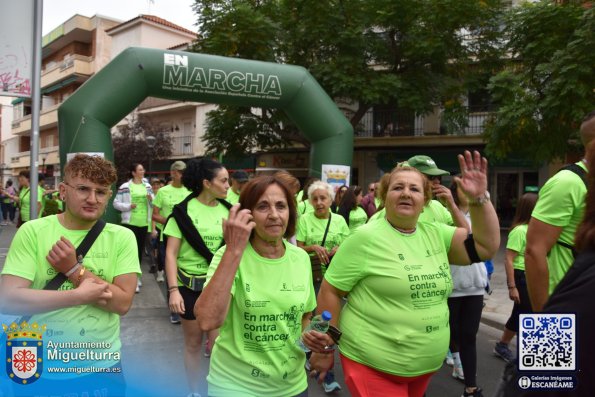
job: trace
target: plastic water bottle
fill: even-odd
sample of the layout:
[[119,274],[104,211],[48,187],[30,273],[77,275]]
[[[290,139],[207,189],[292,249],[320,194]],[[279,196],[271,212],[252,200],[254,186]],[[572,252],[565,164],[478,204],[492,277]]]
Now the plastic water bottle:
[[[331,313],[327,311],[323,311],[321,315],[317,315],[313,317],[310,323],[304,332],[309,332],[307,331],[314,330],[322,333],[326,333],[329,327],[329,322],[332,317]],[[310,350],[304,343],[301,335],[297,342],[298,346],[305,352],[309,352]]]

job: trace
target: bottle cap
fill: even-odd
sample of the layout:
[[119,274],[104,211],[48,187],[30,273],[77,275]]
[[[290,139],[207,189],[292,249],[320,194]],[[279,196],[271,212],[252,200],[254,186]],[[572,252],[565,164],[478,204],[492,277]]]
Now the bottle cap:
[[323,311],[321,316],[324,321],[330,321],[332,317],[331,313],[327,311]]

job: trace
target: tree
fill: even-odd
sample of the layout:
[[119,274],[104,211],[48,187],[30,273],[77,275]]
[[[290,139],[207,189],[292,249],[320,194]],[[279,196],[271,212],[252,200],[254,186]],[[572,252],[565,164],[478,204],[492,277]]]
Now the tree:
[[595,9],[578,1],[542,1],[534,4],[526,4],[511,11],[507,21],[507,50],[512,59],[510,65],[491,79],[490,89],[498,109],[486,128],[487,152],[493,156],[502,158],[511,153],[521,154],[537,163],[555,158],[562,158],[575,144],[581,119],[595,106],[595,74],[592,69],[595,64]]
[[[404,112],[424,114],[441,104],[458,99],[470,89],[478,85],[482,77],[497,68],[500,52],[497,43],[501,0],[475,0],[462,2],[454,0],[236,0],[195,0],[194,9],[198,16],[200,37],[192,50],[204,53],[300,65],[308,69],[332,98],[341,106],[355,128],[369,109],[375,104],[393,104]],[[290,121],[280,111],[223,106],[208,115],[206,140],[207,150],[238,154],[258,148],[263,149],[296,143],[307,144]]]
[[[169,158],[172,153],[172,140],[168,132],[159,129],[147,118],[135,118],[129,120],[129,124],[122,127],[115,133],[112,139],[114,150],[114,161],[117,169],[118,179],[118,185],[130,179],[130,169],[132,164],[137,163],[143,164],[146,168],[150,161]],[[152,148],[148,147],[146,137],[155,136],[155,143]]]

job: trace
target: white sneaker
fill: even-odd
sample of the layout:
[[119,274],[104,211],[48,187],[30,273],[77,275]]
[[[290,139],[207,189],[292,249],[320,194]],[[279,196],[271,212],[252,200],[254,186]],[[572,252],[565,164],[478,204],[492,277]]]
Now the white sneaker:
[[137,285],[138,287],[142,287],[143,284],[140,278],[140,276],[137,280]]
[[465,378],[464,377],[463,367],[455,364],[453,367],[452,377],[458,380],[463,381],[464,381]]
[[448,366],[453,366],[454,364],[454,360],[452,354],[449,349],[446,356],[445,361]]
[[157,271],[156,281],[159,282],[163,282],[165,281],[164,276],[164,271]]
[[135,293],[139,293],[140,292],[140,288],[138,284],[137,284],[136,288]]

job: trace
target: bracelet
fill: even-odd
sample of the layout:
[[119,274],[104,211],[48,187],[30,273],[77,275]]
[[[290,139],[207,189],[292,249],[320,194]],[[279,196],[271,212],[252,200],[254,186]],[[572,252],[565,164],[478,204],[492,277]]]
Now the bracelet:
[[77,262],[70,270],[63,274],[68,278],[69,277],[76,272],[76,271],[81,265],[78,261]]
[[334,353],[335,349],[335,345],[333,345],[327,346],[329,345],[325,346],[323,351],[319,352],[322,354],[330,354]]
[[171,286],[173,287],[168,287],[168,291],[170,291],[170,292],[174,290],[178,290],[179,289],[178,286]]
[[83,266],[81,266],[81,269],[78,276],[77,281],[77,286],[80,285],[83,276],[86,270],[87,269]]
[[508,286],[508,289],[514,289],[517,287],[514,285],[512,286]]

